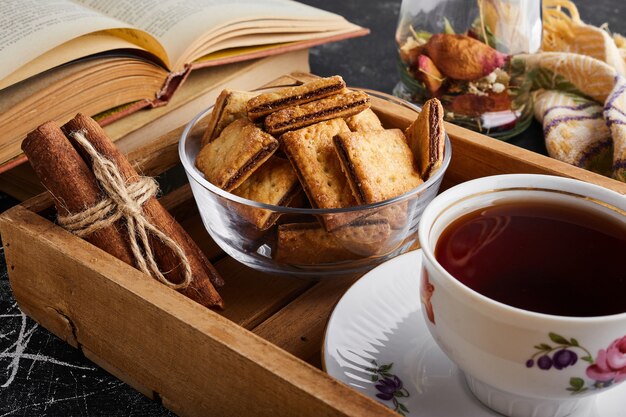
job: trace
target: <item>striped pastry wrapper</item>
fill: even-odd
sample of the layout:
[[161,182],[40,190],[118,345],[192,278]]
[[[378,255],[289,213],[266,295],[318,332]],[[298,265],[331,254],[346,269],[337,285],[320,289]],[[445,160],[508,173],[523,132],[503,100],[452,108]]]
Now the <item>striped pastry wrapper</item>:
[[542,89],[534,92],[535,112],[535,117],[542,122],[545,141],[548,154],[552,157],[570,164],[607,175],[611,173],[612,141],[609,130],[603,117],[603,107],[596,102],[559,91]]
[[588,56],[604,62],[615,69],[621,76],[626,76],[626,62],[623,60],[626,55],[626,51],[623,39],[620,35],[616,34],[612,36],[604,29],[583,23],[577,16],[569,19],[560,19],[558,29],[558,33],[550,27],[552,22],[549,16],[544,17],[544,39],[542,45],[542,51],[547,52],[565,52],[578,54]]
[[588,97],[600,103],[605,102],[615,86],[617,73],[615,69],[604,62],[588,56],[569,52],[543,52],[529,55],[517,55],[525,61],[527,71],[535,71],[535,75],[531,73],[531,77],[543,77],[537,81],[542,88],[562,90],[565,82],[569,83],[567,90],[575,94]]
[[613,141],[613,177],[623,182],[626,182],[626,78],[619,76],[616,79],[616,84],[604,107],[604,116],[606,123],[610,130]]
[[626,37],[623,36],[619,34],[613,34],[613,39],[618,49],[620,55],[625,62],[625,66],[626,64]]
[[543,0],[543,31],[542,52],[536,54],[519,56],[532,82],[535,117],[542,123],[548,154],[556,159],[618,179],[626,183],[626,79],[626,38],[618,34],[610,35],[607,29],[586,24],[582,21],[574,3],[567,0]]
[[604,62],[589,56],[568,52],[544,52],[530,55],[521,55],[517,57],[525,62],[528,73],[534,87],[535,117],[542,123],[547,150],[550,156],[568,163],[594,171],[626,182],[626,80],[612,67]]

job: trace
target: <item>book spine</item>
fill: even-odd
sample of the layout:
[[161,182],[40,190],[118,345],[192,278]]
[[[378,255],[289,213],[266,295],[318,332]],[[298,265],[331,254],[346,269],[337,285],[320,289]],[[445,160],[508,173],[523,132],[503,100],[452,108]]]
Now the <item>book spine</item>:
[[187,65],[184,70],[177,72],[173,72],[169,74],[160,90],[155,95],[154,99],[148,99],[140,100],[128,106],[125,106],[118,111],[114,111],[107,115],[98,119],[98,124],[103,127],[123,118],[139,110],[146,108],[154,108],[166,105],[176,92],[182,85],[189,75],[192,69],[192,65]]
[[161,106],[167,103],[178,89],[182,85],[189,75],[192,69],[192,65],[186,65],[182,71],[170,73],[166,79],[163,86],[159,92],[157,92],[156,97],[150,104],[152,108]]

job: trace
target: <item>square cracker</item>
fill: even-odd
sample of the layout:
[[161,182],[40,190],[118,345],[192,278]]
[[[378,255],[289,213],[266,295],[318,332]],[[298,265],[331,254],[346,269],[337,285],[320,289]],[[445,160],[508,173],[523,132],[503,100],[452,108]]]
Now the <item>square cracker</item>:
[[239,91],[226,89],[222,91],[215,101],[207,127],[202,138],[202,147],[218,137],[224,128],[236,120],[247,116],[246,105],[251,98],[256,94],[245,91]]
[[364,257],[380,255],[388,252],[393,249],[392,241],[394,242],[389,222],[385,219],[379,219],[368,218],[364,219],[359,219],[345,226],[339,228],[332,233],[334,237],[342,247],[352,253],[360,255]]
[[[301,188],[296,174],[288,160],[274,156],[272,156],[247,179],[238,187],[231,192],[237,196],[258,202],[281,206],[287,206],[295,195],[299,192]],[[271,211],[233,203],[235,210],[251,223],[259,230],[265,230],[272,226],[278,217],[278,214]]]
[[409,227],[408,201],[402,201],[404,202],[391,204],[382,208],[374,210],[372,215],[366,217],[367,220],[383,219],[387,221],[392,229],[396,231],[403,230]]
[[318,123],[302,129],[285,133],[280,138],[283,150],[293,165],[306,193],[314,208],[336,208],[353,206],[357,203],[352,194],[346,178],[341,169],[340,163],[333,146],[333,136],[343,132],[349,132],[349,128],[343,119],[335,119]]
[[319,264],[344,261],[379,255],[390,248],[386,242],[390,235],[389,225],[384,221],[357,221],[331,232],[327,231],[317,223],[295,223],[279,225],[277,229],[277,239],[273,256],[276,261],[292,264]]
[[[343,119],[337,118],[283,134],[280,138],[282,148],[294,167],[306,194],[314,208],[338,208],[354,206],[356,202],[346,178],[341,169],[340,162],[334,150],[332,137],[342,132],[349,132],[349,128]],[[354,219],[359,215],[351,214],[328,214],[320,216],[320,220],[327,230],[333,229]]]
[[276,245],[273,252],[273,256],[276,261],[291,264],[303,264],[307,265],[343,261],[357,258],[358,256],[346,250],[333,236],[317,223],[296,223],[292,224],[283,224],[278,226],[277,231],[277,238]]
[[259,128],[247,119],[238,119],[223,130],[220,136],[202,148],[196,159],[196,166],[205,176],[208,181],[227,191],[231,191],[240,185],[278,149],[279,142],[273,137]]
[[253,98],[256,94],[248,92],[224,89],[217,98],[208,122],[207,128],[204,133],[201,144],[203,146],[218,137],[225,127],[237,119],[247,117],[246,105],[249,99]]
[[334,137],[335,149],[354,195],[360,204],[367,204],[383,201],[403,194],[423,183],[416,169],[411,151],[401,130],[397,129],[382,130],[384,131],[342,133]]
[[361,112],[350,117],[346,118],[346,122],[351,131],[359,131],[364,132],[371,131],[384,130],[381,121],[371,108],[369,108]]

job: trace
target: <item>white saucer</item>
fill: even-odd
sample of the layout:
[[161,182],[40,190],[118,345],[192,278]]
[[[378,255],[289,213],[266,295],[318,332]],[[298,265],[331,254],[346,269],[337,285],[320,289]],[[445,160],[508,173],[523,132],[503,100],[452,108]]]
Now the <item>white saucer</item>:
[[[364,276],[348,290],[339,302],[329,320],[323,348],[323,361],[325,369],[331,376],[390,407],[398,409],[402,415],[420,417],[453,417],[460,416],[483,417],[501,416],[484,406],[471,394],[460,371],[437,346],[427,329],[422,316],[419,289],[422,256],[419,250],[397,257],[379,266]],[[593,410],[585,409],[584,417],[626,417],[626,383],[621,386],[597,395]],[[390,388],[398,393],[395,399],[385,400],[375,397],[381,393],[376,387],[385,378]],[[376,374],[378,382],[371,380]]]

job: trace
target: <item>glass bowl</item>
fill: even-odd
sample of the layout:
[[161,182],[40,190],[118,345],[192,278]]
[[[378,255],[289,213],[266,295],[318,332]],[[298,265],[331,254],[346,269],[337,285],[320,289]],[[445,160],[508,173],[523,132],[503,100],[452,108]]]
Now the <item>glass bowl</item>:
[[[195,158],[199,151],[203,128],[211,111],[212,106],[200,113],[189,122],[182,134],[179,144],[179,155],[188,179],[204,225],[211,237],[229,256],[250,267],[267,273],[317,278],[362,273],[391,258],[407,251],[417,240],[418,223],[425,207],[436,195],[451,158],[451,144],[446,135],[445,153],[443,165],[434,175],[417,188],[395,198],[374,204],[346,208],[328,209],[289,207],[266,204],[245,199],[225,191],[210,183],[195,166]],[[377,99],[371,109],[393,114],[394,109],[406,115],[407,108],[417,116],[418,108],[403,100],[378,92],[363,90]],[[262,211],[276,218],[275,224],[265,230],[260,230],[247,220],[246,213]],[[331,223],[338,226],[329,231],[321,225]],[[404,130],[405,126],[386,126],[386,128],[398,127]]]

